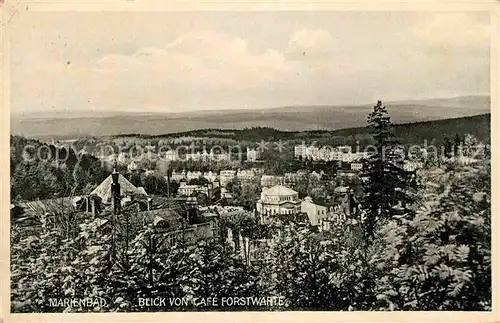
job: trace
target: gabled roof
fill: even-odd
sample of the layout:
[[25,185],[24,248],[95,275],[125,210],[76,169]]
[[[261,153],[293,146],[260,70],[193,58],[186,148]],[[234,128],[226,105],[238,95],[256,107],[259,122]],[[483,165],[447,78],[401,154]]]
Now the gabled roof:
[[265,195],[280,196],[286,196],[293,195],[297,194],[297,192],[289,188],[282,185],[277,185],[268,189],[263,192]]
[[79,195],[74,197],[65,197],[49,199],[42,200],[28,201],[20,203],[20,205],[24,210],[25,213],[32,215],[37,215],[39,216],[47,213],[58,214],[64,212],[74,212],[76,209],[76,204],[81,198]]
[[130,220],[136,222],[140,223],[141,226],[149,224],[152,224],[156,226],[161,222],[165,223],[162,225],[164,228],[166,223],[168,228],[175,230],[183,228],[183,222],[185,225],[185,221],[175,210],[168,208],[164,209],[160,209],[148,211],[144,211],[136,213],[133,217],[136,221]]
[[[92,195],[96,195],[100,197],[104,203],[109,202],[112,196],[111,187],[112,181],[112,177],[110,174],[105,180],[90,193]],[[135,195],[133,194],[143,195],[142,189],[140,190],[127,180],[124,176],[120,174],[118,178],[118,182],[120,185],[121,194],[124,195]]]
[[144,188],[145,187],[141,187],[137,188],[139,194],[140,194],[147,196],[148,195]]

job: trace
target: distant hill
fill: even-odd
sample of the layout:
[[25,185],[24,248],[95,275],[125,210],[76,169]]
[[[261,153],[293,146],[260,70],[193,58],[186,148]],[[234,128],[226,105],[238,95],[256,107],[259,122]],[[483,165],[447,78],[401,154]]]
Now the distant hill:
[[[49,114],[11,115],[11,133],[21,135],[43,139],[55,138],[60,139],[88,136],[97,136],[114,135],[135,133],[149,135],[155,135],[182,132],[203,129],[242,129],[260,126],[286,131],[325,130],[333,130],[365,126],[366,118],[373,105],[360,105],[356,106],[298,106],[263,109],[241,110],[198,111],[173,114],[151,113],[118,113],[93,111],[91,116],[87,113],[76,116],[69,114],[58,115],[54,113]],[[468,96],[454,98],[391,102],[385,104],[394,123],[403,123],[453,118],[490,113],[490,101],[489,96]]]
[[[403,144],[424,144],[424,139],[429,144],[442,144],[445,136],[452,137],[457,133],[461,135],[468,133],[472,134],[483,142],[490,142],[490,132],[491,114],[483,114],[474,116],[412,123],[396,124],[394,131],[396,136],[400,139]],[[314,140],[320,138],[328,139],[334,137],[354,137],[370,133],[366,127],[359,127],[334,130],[287,131],[281,131],[276,129],[265,127],[255,127],[241,130],[233,129],[206,129],[152,136],[136,134],[120,135],[115,137],[167,138],[170,137],[198,137],[232,139],[238,141],[258,142],[261,140],[273,141],[274,140]]]

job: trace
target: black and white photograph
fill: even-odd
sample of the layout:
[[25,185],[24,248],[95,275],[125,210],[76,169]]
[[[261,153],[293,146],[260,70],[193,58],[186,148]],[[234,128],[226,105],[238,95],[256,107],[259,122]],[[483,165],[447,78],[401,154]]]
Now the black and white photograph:
[[492,152],[492,36],[499,25],[491,10],[359,10],[290,10],[280,9],[232,10],[37,10],[20,1],[3,22],[9,25],[9,74],[10,172],[4,168],[3,180],[10,183],[10,213],[7,232],[10,248],[6,253],[10,273],[3,285],[10,290],[9,315],[28,313],[286,312],[494,312],[494,282],[492,278]]

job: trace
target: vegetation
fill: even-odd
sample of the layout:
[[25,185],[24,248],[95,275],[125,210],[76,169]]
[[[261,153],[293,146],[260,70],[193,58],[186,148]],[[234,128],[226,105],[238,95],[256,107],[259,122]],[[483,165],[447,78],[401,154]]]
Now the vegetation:
[[243,207],[244,209],[249,211],[253,211],[255,207],[255,202],[260,198],[260,194],[262,190],[259,180],[247,181],[242,181],[236,178],[235,178],[227,184],[227,192],[231,194],[232,198],[232,204]]
[[[56,222],[44,223],[30,231],[19,222],[11,224],[11,312],[107,311],[266,310],[426,310],[491,311],[491,174],[489,160],[485,159],[471,166],[464,166],[452,160],[442,164],[430,165],[419,172],[408,173],[402,170],[397,155],[397,126],[393,126],[382,103],[378,102],[368,119],[370,134],[379,151],[366,162],[361,181],[333,179],[326,184],[308,173],[293,184],[301,196],[310,195],[325,203],[338,185],[349,185],[361,200],[360,207],[350,218],[330,222],[330,229],[322,231],[309,225],[302,214],[291,217],[284,215],[265,222],[251,212],[261,190],[259,182],[233,180],[226,186],[235,203],[248,211],[225,217],[217,213],[215,236],[199,240],[185,240],[186,228],[182,222],[176,239],[171,230],[160,230],[155,224],[138,221],[126,222],[123,233],[123,219],[117,219],[106,209],[99,216],[88,213],[58,218]],[[74,194],[85,191],[85,184],[106,176],[89,156],[86,163],[64,163],[74,177],[59,177],[58,166],[47,162],[28,164],[18,147],[40,144],[13,136],[11,159],[13,192],[24,198],[31,198],[47,190],[52,194],[69,190]],[[250,306],[246,304],[235,306],[193,305],[195,299],[225,297],[284,297],[285,305]],[[139,297],[182,297],[190,302],[185,306],[142,307],[138,301]],[[54,306],[51,298],[102,298],[106,303],[86,307]],[[467,151],[475,145],[476,137],[460,135],[448,140],[447,154],[454,152],[452,143],[461,142]],[[136,180],[152,189],[163,184],[153,177],[150,185],[140,175]],[[318,166],[328,175],[338,166],[326,164]],[[286,159],[275,164],[276,172],[283,172]],[[135,212],[127,209],[123,212],[134,218]]]
[[[285,296],[288,310],[491,310],[491,243],[489,169],[485,166],[458,168],[454,175],[428,176],[412,216],[393,216],[377,227],[370,244],[365,243],[362,225],[339,222],[327,232],[316,233],[304,225],[292,222],[283,226],[262,225],[250,217],[231,220],[224,227],[231,227],[235,235],[239,232],[254,239],[268,238],[268,249],[261,250],[264,255],[260,262],[248,265],[243,256],[224,240],[215,240],[204,242],[194,248],[176,244],[150,249],[150,244],[155,230],[151,228],[143,228],[131,240],[127,267],[118,260],[113,267],[109,263],[110,241],[105,228],[112,224],[100,218],[88,218],[77,228],[79,239],[67,239],[61,231],[45,229],[36,235],[12,237],[11,266],[13,311],[74,311],[78,308],[48,308],[48,299],[55,297],[105,297],[109,308],[83,308],[87,311],[189,310],[189,307],[142,308],[137,303],[137,296],[164,295],[171,297],[196,297],[230,295],[254,295]],[[230,307],[225,310],[237,310],[242,308]]]
[[36,140],[32,140],[17,136],[11,136],[10,148],[11,180],[11,201],[43,199],[61,196],[88,194],[96,186],[109,174],[102,166],[99,160],[88,154],[77,154],[74,149],[64,148],[57,148],[51,145],[45,145]]
[[[376,152],[364,163],[362,179],[364,183],[364,194],[362,202],[363,215],[361,220],[363,224],[364,232],[368,238],[373,237],[374,231],[378,223],[390,217],[393,211],[392,208],[400,204],[405,207],[412,202],[411,195],[408,191],[411,187],[411,179],[410,174],[403,169],[404,157],[400,151],[401,147],[393,134],[393,126],[388,115],[386,108],[379,100],[373,111],[368,117],[368,126],[372,133],[376,141]],[[411,212],[407,208],[405,212]]]

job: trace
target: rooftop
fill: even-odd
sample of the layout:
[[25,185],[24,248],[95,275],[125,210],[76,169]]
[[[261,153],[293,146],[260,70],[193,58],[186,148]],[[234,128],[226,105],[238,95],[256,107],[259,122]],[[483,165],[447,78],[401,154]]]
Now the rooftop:
[[[113,181],[110,174],[103,182],[92,191],[90,195],[96,195],[100,197],[104,203],[105,203],[111,200],[112,194],[111,189],[111,185]],[[144,195],[145,191],[144,190],[140,190],[127,180],[123,175],[119,174],[118,181],[122,194],[129,194]]]
[[276,185],[264,191],[263,194],[270,196],[286,196],[298,194],[297,192],[289,188],[282,185]]

